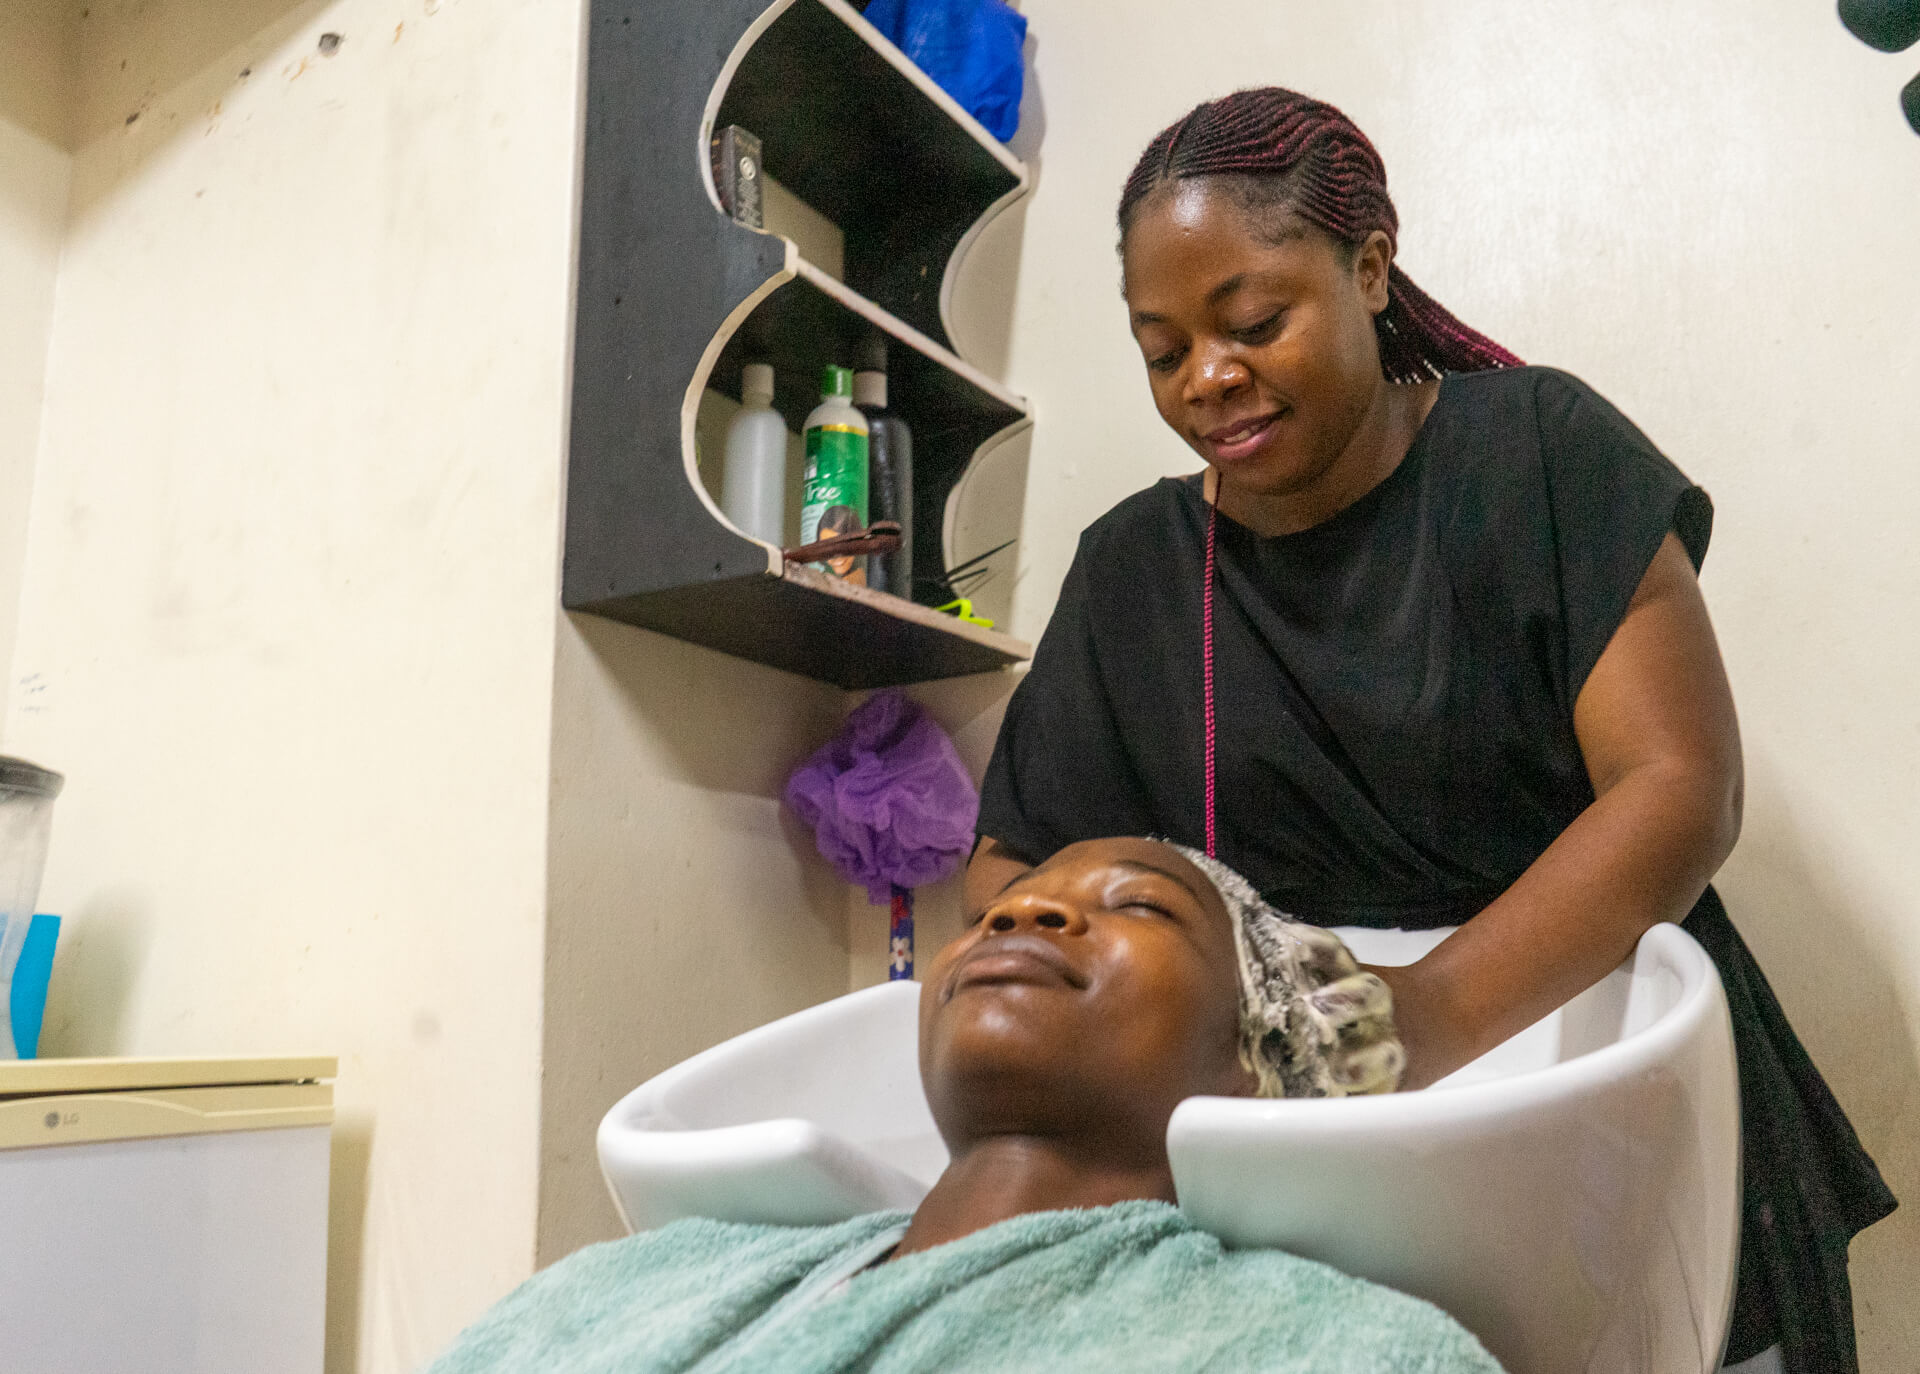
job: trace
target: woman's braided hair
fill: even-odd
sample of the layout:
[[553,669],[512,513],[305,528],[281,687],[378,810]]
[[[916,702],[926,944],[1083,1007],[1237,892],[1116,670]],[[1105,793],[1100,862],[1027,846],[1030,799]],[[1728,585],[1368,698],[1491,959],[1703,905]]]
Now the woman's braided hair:
[[[1118,210],[1122,243],[1139,206],[1151,193],[1174,179],[1220,177],[1249,210],[1287,209],[1331,235],[1340,244],[1357,247],[1376,229],[1397,240],[1397,215],[1387,192],[1384,165],[1370,141],[1342,112],[1330,105],[1279,87],[1248,89],[1200,105],[1153,139],[1128,178]],[[1397,265],[1390,268],[1387,307],[1374,318],[1383,374],[1392,382],[1412,382],[1459,372],[1518,366],[1520,358],[1464,324],[1412,282]]]

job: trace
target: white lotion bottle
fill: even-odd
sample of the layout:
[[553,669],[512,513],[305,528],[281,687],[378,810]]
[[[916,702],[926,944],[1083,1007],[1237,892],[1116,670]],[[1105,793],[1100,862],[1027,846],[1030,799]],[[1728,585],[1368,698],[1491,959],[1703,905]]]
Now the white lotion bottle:
[[729,520],[746,534],[779,547],[783,543],[785,531],[786,468],[788,435],[782,416],[772,408],[775,373],[769,364],[751,363],[744,365],[742,377],[742,407],[727,427],[724,455],[722,509]]

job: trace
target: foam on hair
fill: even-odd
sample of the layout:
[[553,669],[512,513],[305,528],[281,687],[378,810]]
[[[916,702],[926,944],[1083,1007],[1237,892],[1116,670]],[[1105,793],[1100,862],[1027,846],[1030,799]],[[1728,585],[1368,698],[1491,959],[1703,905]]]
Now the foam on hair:
[[1284,928],[1285,917],[1270,907],[1248,880],[1226,864],[1192,847],[1168,842],[1209,880],[1221,897],[1234,931],[1239,979],[1240,1050],[1242,1062],[1256,1076],[1258,1097],[1323,1097],[1335,1094],[1324,1057],[1315,1052],[1312,1029],[1295,1012],[1301,1004],[1301,973]]
[[1320,1098],[1395,1091],[1404,1072],[1407,1057],[1394,1025],[1391,990],[1376,973],[1362,968],[1336,934],[1291,919],[1268,904],[1248,880],[1223,862],[1189,846],[1166,841],[1212,884],[1226,909],[1234,933],[1238,968],[1240,1058],[1257,1080],[1256,1094],[1263,1097]]
[[[1387,193],[1384,164],[1366,136],[1337,108],[1280,87],[1248,89],[1202,104],[1162,132],[1148,146],[1126,182],[1118,212],[1122,244],[1141,203],[1167,182],[1198,177],[1232,178],[1238,197],[1252,209],[1284,207],[1345,245],[1358,245],[1377,229],[1397,243],[1397,214]],[[1415,285],[1398,266],[1390,267],[1388,306],[1374,318],[1383,374],[1392,382],[1413,382],[1461,372],[1518,366],[1519,357],[1465,325]]]

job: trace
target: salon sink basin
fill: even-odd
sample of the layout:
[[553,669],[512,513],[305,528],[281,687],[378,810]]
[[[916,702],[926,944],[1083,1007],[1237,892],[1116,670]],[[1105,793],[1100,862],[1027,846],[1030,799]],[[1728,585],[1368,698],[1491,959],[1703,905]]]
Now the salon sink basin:
[[[1167,1139],[1181,1207],[1230,1246],[1277,1246],[1433,1301],[1474,1331],[1512,1374],[1703,1374],[1718,1367],[1732,1295],[1738,1233],[1738,1101],[1730,1025],[1718,977],[1703,950],[1677,926],[1651,929],[1625,964],[1577,999],[1425,1092],[1329,1101],[1192,1098],[1175,1112]],[[624,1222],[638,1231],[684,1216],[792,1224],[826,1223],[879,1208],[912,1208],[947,1162],[918,1081],[916,1042],[918,984],[896,983],[859,991],[744,1034],[664,1072],[627,1095],[604,1118],[597,1138],[602,1167]],[[1340,931],[1362,962],[1393,964],[1415,960],[1448,932]]]

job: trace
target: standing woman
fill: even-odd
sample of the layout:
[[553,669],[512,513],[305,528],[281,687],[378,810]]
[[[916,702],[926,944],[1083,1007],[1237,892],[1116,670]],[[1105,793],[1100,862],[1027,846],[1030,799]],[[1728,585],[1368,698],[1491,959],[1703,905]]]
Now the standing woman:
[[1530,366],[1453,318],[1393,265],[1397,222],[1377,152],[1339,110],[1271,87],[1203,104],[1152,141],[1127,183],[1119,209],[1124,295],[1159,414],[1207,463],[1203,473],[1137,492],[1086,530],[1030,672],[1012,698],[984,788],[969,908],[1069,842],[1118,834],[1156,834],[1209,850],[1248,876],[1277,908],[1320,925],[1461,929],[1414,966],[1385,970],[1408,1060],[1403,1087],[1428,1085],[1544,1015],[1612,970],[1655,922],[1680,920],[1716,961],[1732,1008],[1744,1108],[1744,1230],[1729,1361],[1779,1345],[1789,1374],[1857,1370],[1846,1257],[1850,1238],[1896,1205],[1708,884],[1738,837],[1742,780],[1735,711],[1696,575],[1711,533],[1711,502],[1608,402],[1569,374]]

